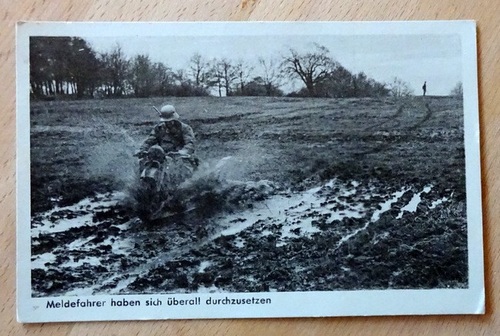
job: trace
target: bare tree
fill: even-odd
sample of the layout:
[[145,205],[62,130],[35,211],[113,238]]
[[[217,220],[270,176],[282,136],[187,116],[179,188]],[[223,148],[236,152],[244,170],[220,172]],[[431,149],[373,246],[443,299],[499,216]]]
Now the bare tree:
[[231,62],[231,61],[225,58],[223,58],[219,63],[219,65],[222,71],[225,90],[226,92],[226,96],[228,96],[232,95],[232,89],[234,81],[237,79],[237,75],[236,70],[234,66]]
[[338,65],[329,55],[329,50],[325,47],[318,44],[314,44],[314,51],[302,54],[293,49],[290,49],[290,55],[285,57],[284,58],[282,64],[284,72],[290,76],[298,78],[304,83],[310,96],[316,96],[316,86],[328,78],[330,74]]
[[120,96],[125,93],[126,81],[130,65],[130,61],[125,56],[120,46],[117,43],[110,53],[105,53],[101,55],[101,60],[103,64],[103,71],[102,75],[106,96]]
[[189,68],[191,77],[193,81],[196,86],[200,86],[204,85],[207,79],[207,73],[209,70],[209,62],[205,61],[199,53],[195,53],[191,58]]
[[248,64],[241,60],[239,60],[234,66],[234,72],[236,76],[236,80],[238,80],[238,86],[237,90],[241,95],[245,95],[245,86],[249,79],[252,72],[254,68]]
[[173,73],[172,69],[160,62],[153,64],[153,71],[154,81],[153,85],[154,89],[154,94],[162,96],[167,95],[169,88],[174,84],[174,78],[175,74]]
[[218,60],[214,58],[211,62],[210,69],[208,75],[208,84],[209,86],[217,88],[219,97],[222,97],[223,81],[223,74],[222,70],[219,65],[219,61]]
[[276,59],[272,59],[266,60],[262,57],[258,59],[260,67],[261,73],[260,79],[261,77],[263,84],[266,88],[266,92],[268,96],[272,96],[276,90],[283,85],[283,80],[284,78],[283,73],[280,68],[280,61]]
[[135,97],[148,97],[153,93],[154,74],[153,69],[153,65],[148,55],[138,55],[134,58],[132,63],[130,77],[130,81],[134,91]]
[[463,97],[463,85],[461,81],[459,82],[458,82],[452,90],[451,89],[450,95],[455,97],[459,97],[459,98]]
[[391,96],[396,97],[406,97],[410,96],[414,94],[414,91],[408,83],[397,77],[394,77],[393,82],[388,85],[389,87],[390,92]]
[[232,88],[234,81],[238,78],[236,73],[235,68],[229,60],[225,58],[218,60],[214,58],[212,64],[210,72],[210,76],[209,85],[217,87],[220,98],[222,96],[222,92],[224,89],[226,97],[232,95]]

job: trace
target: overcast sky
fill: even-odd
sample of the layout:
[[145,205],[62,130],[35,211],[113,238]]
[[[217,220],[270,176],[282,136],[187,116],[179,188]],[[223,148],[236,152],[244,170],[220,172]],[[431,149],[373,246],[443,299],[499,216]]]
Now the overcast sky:
[[[209,59],[226,57],[231,60],[242,60],[256,65],[259,57],[267,59],[283,57],[291,47],[301,53],[311,49],[315,42],[328,48],[333,59],[339,62],[350,71],[356,73],[363,71],[370,77],[378,81],[389,83],[396,77],[408,82],[417,94],[421,94],[421,85],[427,80],[427,95],[447,95],[458,81],[462,81],[461,46],[459,35],[363,35],[281,36],[274,35],[266,36],[209,36],[115,37],[84,37],[97,52],[108,52],[119,43],[126,56],[132,57],[138,54],[148,54],[152,61],[162,62],[175,70],[188,67],[190,57],[195,53],[200,53],[204,58]],[[298,84],[287,89],[298,89],[302,86]],[[258,67],[253,73],[258,76]]]

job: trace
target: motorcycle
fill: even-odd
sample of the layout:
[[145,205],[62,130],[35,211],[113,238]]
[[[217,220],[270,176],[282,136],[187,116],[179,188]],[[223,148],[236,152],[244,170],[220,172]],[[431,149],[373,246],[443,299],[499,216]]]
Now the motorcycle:
[[156,145],[149,148],[148,152],[139,152],[135,156],[139,158],[139,174],[136,188],[135,197],[136,210],[138,217],[145,221],[152,221],[163,218],[169,217],[173,215],[186,212],[189,208],[179,195],[179,186],[192,176],[196,167],[196,163],[190,155],[173,152],[165,153],[160,146]]

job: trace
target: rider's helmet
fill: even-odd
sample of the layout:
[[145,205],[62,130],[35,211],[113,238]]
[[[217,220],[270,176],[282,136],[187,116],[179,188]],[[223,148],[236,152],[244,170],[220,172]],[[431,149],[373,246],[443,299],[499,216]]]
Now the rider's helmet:
[[160,117],[161,121],[167,121],[178,120],[179,118],[179,116],[176,111],[174,106],[172,105],[163,105],[160,111]]

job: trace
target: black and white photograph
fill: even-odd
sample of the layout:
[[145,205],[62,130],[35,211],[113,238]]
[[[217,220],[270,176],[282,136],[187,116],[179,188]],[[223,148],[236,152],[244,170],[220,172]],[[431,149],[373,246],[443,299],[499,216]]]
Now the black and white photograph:
[[440,22],[162,23],[19,23],[17,44],[18,284],[18,318],[24,322],[145,319],[432,314],[483,314],[484,308],[475,24],[471,21]]

